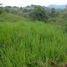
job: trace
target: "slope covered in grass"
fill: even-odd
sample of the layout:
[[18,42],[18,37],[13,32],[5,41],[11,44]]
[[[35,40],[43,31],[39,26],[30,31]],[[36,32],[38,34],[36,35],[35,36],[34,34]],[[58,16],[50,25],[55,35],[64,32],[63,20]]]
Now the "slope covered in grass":
[[18,15],[10,14],[12,13],[2,12],[4,13],[0,14],[0,22],[14,22],[23,21],[28,20],[23,17]]
[[0,66],[3,67],[50,67],[50,62],[54,60],[55,61],[59,64],[63,62],[66,62],[67,60],[67,38],[65,34],[64,35],[63,30],[60,29],[57,25],[47,24],[39,22],[33,23],[24,21],[22,24],[22,22],[10,23],[8,22],[0,23]]

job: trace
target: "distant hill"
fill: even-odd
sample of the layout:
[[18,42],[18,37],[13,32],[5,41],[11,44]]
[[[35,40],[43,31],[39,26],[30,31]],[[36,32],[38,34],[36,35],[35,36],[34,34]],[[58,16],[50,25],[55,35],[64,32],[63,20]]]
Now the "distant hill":
[[60,9],[58,8],[62,9],[66,8],[66,5],[48,5],[49,8],[53,8]]

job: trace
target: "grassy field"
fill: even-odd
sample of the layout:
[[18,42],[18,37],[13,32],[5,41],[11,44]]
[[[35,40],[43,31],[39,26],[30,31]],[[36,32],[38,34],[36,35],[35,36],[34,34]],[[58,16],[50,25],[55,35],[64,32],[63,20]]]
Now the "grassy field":
[[[4,20],[0,21],[0,67],[53,67],[50,65],[52,65],[51,63],[52,61],[58,64],[58,67],[61,67],[61,65],[63,62],[67,62],[67,39],[66,35],[62,29],[58,26],[53,24],[38,22],[34,23],[36,22],[32,23],[31,21],[29,21],[21,19],[21,21],[17,20],[17,21],[15,20],[14,22],[17,22],[15,23],[9,23],[12,22],[12,20],[11,18],[8,22],[6,19],[2,19]],[[2,14],[1,17],[3,16]]]

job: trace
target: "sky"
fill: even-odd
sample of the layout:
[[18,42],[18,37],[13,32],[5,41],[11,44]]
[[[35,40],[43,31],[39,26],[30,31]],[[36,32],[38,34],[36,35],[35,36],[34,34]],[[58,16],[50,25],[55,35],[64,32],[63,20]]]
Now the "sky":
[[61,5],[62,4],[67,4],[67,0],[0,0],[0,3],[3,3],[4,6],[17,6],[21,7],[22,6],[23,7],[29,5],[36,5],[47,6],[51,4]]

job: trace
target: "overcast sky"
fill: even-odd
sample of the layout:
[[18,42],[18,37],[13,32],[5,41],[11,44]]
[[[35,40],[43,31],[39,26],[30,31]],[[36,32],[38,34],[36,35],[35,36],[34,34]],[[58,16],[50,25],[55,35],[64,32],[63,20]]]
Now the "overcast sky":
[[3,5],[8,6],[22,6],[22,7],[33,4],[34,5],[39,5],[46,6],[52,4],[56,4],[60,5],[63,4],[67,4],[67,0],[0,0],[0,3],[3,3]]

